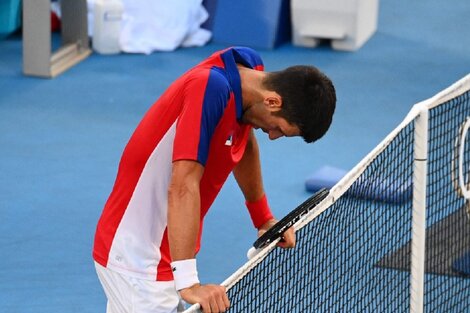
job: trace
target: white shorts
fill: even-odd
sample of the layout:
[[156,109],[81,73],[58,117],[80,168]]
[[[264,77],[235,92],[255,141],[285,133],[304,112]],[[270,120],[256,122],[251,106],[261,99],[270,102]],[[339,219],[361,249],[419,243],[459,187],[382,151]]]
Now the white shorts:
[[149,281],[127,276],[108,269],[95,262],[95,267],[100,281],[108,300],[106,313],[175,313],[184,311],[184,303],[179,296],[175,288],[173,281]]

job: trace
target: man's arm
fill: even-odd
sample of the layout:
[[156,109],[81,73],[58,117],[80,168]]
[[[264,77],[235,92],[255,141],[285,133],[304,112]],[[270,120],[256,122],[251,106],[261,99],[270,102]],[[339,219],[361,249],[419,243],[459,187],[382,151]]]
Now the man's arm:
[[[184,263],[195,258],[195,251],[200,224],[200,182],[204,169],[202,165],[194,161],[182,160],[173,163],[172,175],[170,185],[168,192],[168,235],[172,264],[186,264]],[[224,312],[229,306],[229,301],[224,287],[216,285],[200,285],[194,273],[197,273],[194,264],[193,271],[179,273],[174,272],[175,282],[177,286],[183,285],[183,288],[178,288],[181,296],[187,303],[199,303],[204,312]],[[186,278],[190,275],[189,283],[186,287],[186,281],[176,281],[180,277]],[[188,266],[182,265],[180,271],[186,271]],[[197,283],[191,283],[196,279]],[[180,270],[176,267],[176,271]]]
[[249,136],[243,157],[234,169],[233,172],[235,178],[246,200],[253,202],[259,200],[265,194],[262,180],[261,167],[259,156],[259,148],[253,130],[251,130]]
[[[253,130],[251,130],[244,155],[233,171],[236,180],[247,202],[255,203],[264,197],[265,193],[262,180],[261,167],[258,144],[255,136]],[[283,240],[278,245],[284,248],[290,248],[295,246],[295,234],[293,228],[291,228],[285,232],[283,236]],[[258,236],[260,236],[276,223],[276,219],[270,219],[258,228]]]
[[172,176],[168,192],[168,232],[170,247],[170,251],[173,261],[188,259],[194,258],[197,238],[199,230],[200,218],[200,198],[199,185],[203,172],[203,166],[196,162],[183,160],[184,161],[177,161],[173,163]]

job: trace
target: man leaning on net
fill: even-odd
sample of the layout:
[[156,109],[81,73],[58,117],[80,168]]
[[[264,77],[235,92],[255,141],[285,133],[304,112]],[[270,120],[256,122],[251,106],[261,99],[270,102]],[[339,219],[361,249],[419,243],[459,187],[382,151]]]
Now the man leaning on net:
[[[276,221],[271,213],[263,187],[258,147],[252,128],[261,129],[272,140],[282,137],[302,136],[306,142],[312,142],[323,136],[331,124],[336,102],[335,90],[331,80],[313,66],[294,66],[278,72],[265,72],[261,58],[256,51],[245,47],[234,47],[215,53],[177,79],[150,108],[137,127],[122,154],[115,183],[98,223],[95,238],[93,252],[97,273],[107,297],[107,313],[134,312],[180,312],[184,303],[200,303],[204,312],[224,312],[230,305],[224,286],[199,283],[195,257],[200,248],[201,230],[204,217],[229,174],[233,173],[246,201],[246,205],[254,225],[261,234],[271,227]],[[291,249],[295,244],[295,232],[291,229],[284,233],[280,246]]]

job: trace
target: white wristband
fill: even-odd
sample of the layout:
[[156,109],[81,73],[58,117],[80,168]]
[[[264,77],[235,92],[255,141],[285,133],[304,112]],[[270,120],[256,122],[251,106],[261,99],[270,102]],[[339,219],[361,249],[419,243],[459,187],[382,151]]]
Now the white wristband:
[[185,259],[187,260],[182,260],[171,262],[171,266],[175,283],[176,290],[181,290],[192,286],[199,283],[198,275],[197,270],[196,263],[196,259]]

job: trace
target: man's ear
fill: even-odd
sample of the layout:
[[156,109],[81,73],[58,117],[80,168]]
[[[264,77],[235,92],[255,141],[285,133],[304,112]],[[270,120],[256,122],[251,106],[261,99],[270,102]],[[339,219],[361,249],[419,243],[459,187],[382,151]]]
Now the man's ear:
[[275,112],[281,110],[282,106],[282,98],[275,92],[268,92],[270,93],[266,95],[264,99],[264,103],[268,110],[272,112]]

